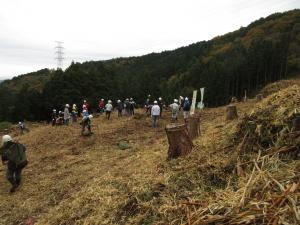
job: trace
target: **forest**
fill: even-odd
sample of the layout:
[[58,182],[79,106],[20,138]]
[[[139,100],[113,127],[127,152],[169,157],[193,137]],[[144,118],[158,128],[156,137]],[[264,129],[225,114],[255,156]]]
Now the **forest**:
[[138,104],[143,104],[148,93],[157,98],[161,96],[167,102],[180,95],[191,97],[192,91],[202,87],[206,87],[205,100],[205,106],[212,107],[227,104],[233,96],[241,99],[246,91],[248,96],[252,96],[265,85],[278,80],[291,78],[300,74],[300,10],[294,10],[283,13],[276,13],[256,21],[247,26],[208,41],[203,41],[173,50],[159,53],[153,53],[138,57],[119,58],[102,61],[91,61],[82,63],[74,62],[64,71],[60,70],[46,69],[15,77],[0,84],[0,121],[10,121],[15,122],[23,119],[33,121],[47,120],[53,108],[60,110],[67,103],[81,105],[83,99],[89,101],[92,107],[96,107],[99,98],[110,99],[114,102],[119,99],[133,97]]

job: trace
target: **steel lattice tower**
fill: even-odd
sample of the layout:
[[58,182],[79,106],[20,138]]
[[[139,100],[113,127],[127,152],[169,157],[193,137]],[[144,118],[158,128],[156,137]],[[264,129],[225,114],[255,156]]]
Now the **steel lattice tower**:
[[56,57],[55,58],[57,61],[57,69],[61,69],[63,68],[64,52],[64,47],[62,46],[63,42],[59,41],[56,41],[55,54]]

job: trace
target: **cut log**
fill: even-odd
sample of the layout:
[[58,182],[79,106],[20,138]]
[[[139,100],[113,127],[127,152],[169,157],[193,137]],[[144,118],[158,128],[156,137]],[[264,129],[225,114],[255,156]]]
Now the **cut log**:
[[191,139],[192,140],[199,136],[200,134],[200,116],[198,115],[194,115],[190,117],[188,123],[188,130],[189,136]]
[[263,95],[262,94],[258,94],[257,96],[256,94],[256,102],[259,102],[263,100]]
[[226,109],[226,121],[229,120],[233,120],[237,118],[238,118],[237,110],[236,106],[231,104],[232,105],[228,105]]
[[187,155],[191,152],[193,145],[193,144],[188,134],[187,127],[185,124],[168,124],[165,129],[168,139],[169,144],[168,155],[167,160],[173,159],[178,157]]

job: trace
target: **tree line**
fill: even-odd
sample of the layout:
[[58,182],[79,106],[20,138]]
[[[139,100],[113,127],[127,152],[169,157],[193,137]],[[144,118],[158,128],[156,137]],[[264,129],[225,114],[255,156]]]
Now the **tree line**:
[[36,120],[47,120],[53,108],[61,109],[67,103],[81,105],[83,99],[88,100],[92,107],[96,107],[100,98],[115,100],[133,97],[137,103],[143,104],[148,94],[157,97],[163,97],[165,101],[170,101],[179,95],[191,97],[192,91],[206,86],[205,101],[206,106],[217,106],[227,104],[232,96],[242,98],[246,90],[250,97],[268,83],[287,78],[299,74],[300,70],[300,9],[287,12],[274,14],[264,19],[259,19],[248,26],[208,41],[203,41],[171,51],[167,51],[159,53],[153,53],[139,57],[120,58],[104,61],[93,61],[82,63],[73,62],[65,71],[45,69],[3,82],[0,86],[0,121]]

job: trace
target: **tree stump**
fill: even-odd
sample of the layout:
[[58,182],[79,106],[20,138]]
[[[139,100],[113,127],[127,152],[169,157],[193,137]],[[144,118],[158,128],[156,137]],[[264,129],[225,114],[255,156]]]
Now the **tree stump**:
[[292,130],[295,131],[300,131],[300,116],[299,118],[298,116],[294,118],[292,122]]
[[185,124],[168,124],[165,129],[168,139],[169,144],[168,155],[167,160],[173,159],[178,157],[180,156],[184,156],[190,153],[192,149],[193,145],[193,144],[188,134],[187,127]]
[[226,109],[226,121],[230,120],[234,120],[234,119],[238,118],[237,109],[235,105],[228,105]]
[[258,94],[257,96],[256,94],[256,102],[258,102],[262,101],[263,97],[263,95],[262,94]]
[[189,136],[191,139],[192,140],[199,136],[200,134],[200,116],[198,115],[194,115],[190,117],[188,123],[188,130]]

